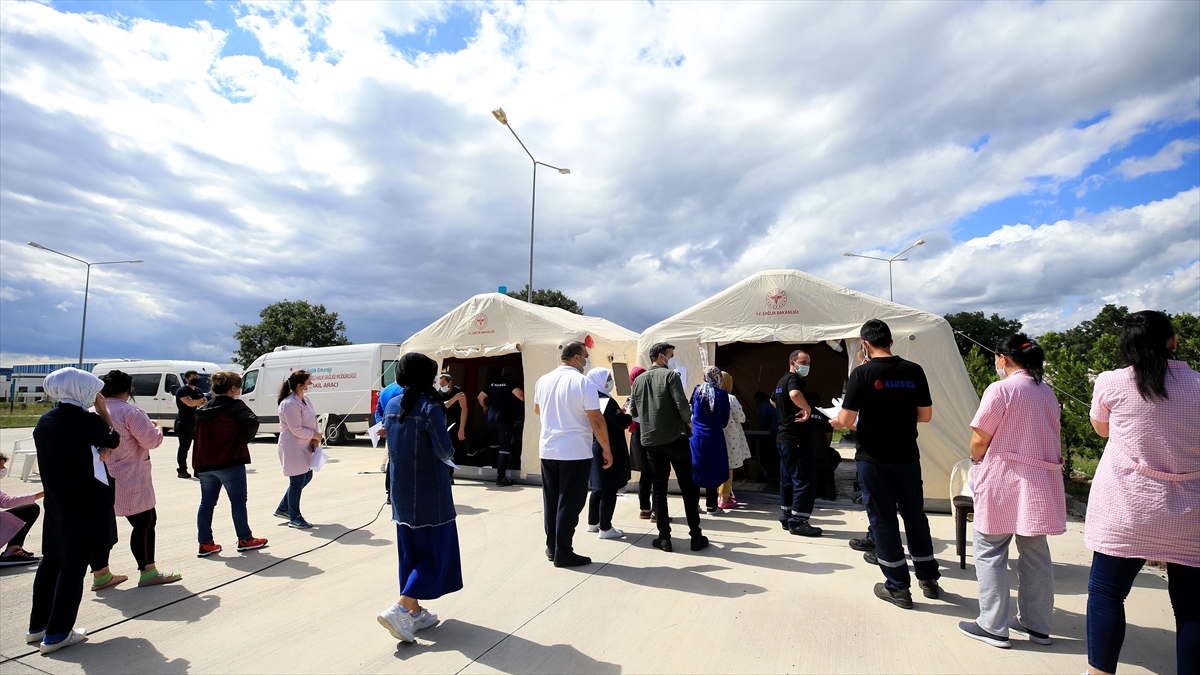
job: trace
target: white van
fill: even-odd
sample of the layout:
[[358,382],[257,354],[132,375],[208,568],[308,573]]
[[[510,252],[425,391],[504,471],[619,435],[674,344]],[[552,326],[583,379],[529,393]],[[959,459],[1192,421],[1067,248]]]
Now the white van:
[[175,360],[155,360],[117,359],[99,362],[92,370],[93,374],[100,376],[112,370],[119,370],[131,375],[133,380],[132,403],[146,412],[150,419],[158,421],[165,431],[174,429],[177,416],[177,409],[174,394],[184,381],[184,373],[195,369],[199,374],[198,390],[208,394],[211,374],[222,369],[218,364],[210,362]]
[[262,433],[279,433],[278,396],[282,383],[296,370],[304,369],[311,374],[312,383],[307,393],[318,415],[327,444],[339,444],[367,430],[373,423],[373,413],[380,389],[394,381],[400,343],[370,343],[320,348],[280,347],[260,357],[242,372],[243,382],[241,398],[260,419]]

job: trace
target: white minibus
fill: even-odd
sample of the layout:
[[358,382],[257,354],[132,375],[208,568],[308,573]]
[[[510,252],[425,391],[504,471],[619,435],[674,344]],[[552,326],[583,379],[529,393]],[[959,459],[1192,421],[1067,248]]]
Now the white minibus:
[[144,410],[152,420],[157,420],[165,432],[174,429],[177,416],[175,392],[183,383],[185,373],[194,369],[199,375],[198,390],[208,394],[211,374],[222,369],[217,363],[185,360],[159,360],[116,359],[99,362],[92,371],[97,377],[113,370],[119,370],[133,376],[133,395],[130,402]]

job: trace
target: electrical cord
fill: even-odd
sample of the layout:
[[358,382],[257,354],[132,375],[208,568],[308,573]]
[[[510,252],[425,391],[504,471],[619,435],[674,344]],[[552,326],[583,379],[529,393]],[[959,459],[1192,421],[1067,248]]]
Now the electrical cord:
[[[1052,389],[1066,397],[1090,409],[1090,405],[1056,386],[1050,382],[1046,382]],[[952,328],[954,333],[962,336],[989,353],[995,355],[995,351],[961,331]]]
[[[146,610],[90,631],[86,634],[92,635],[185,601],[214,591],[237,582],[261,573],[283,563],[331,545],[347,535],[361,530],[374,524],[378,519],[387,505],[386,501],[380,507],[375,516],[370,522],[347,531],[328,541],[314,547],[280,559],[260,569],[249,572],[206,589],[194,592],[185,596]],[[35,649],[28,652],[0,660],[0,665],[39,653],[39,650]]]

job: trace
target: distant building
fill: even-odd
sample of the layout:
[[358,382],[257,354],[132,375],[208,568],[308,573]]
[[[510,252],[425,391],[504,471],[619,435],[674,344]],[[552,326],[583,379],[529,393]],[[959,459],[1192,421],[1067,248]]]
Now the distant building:
[[[43,363],[27,365],[15,365],[10,369],[0,369],[10,371],[3,394],[7,402],[10,392],[14,397],[15,402],[35,402],[45,400],[46,396],[42,385],[46,375],[63,368],[76,367],[76,363]],[[90,372],[98,362],[85,363],[83,369]]]

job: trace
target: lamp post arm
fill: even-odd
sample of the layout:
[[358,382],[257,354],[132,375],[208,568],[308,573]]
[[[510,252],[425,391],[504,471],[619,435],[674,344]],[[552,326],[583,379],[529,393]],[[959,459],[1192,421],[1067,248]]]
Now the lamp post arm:
[[916,247],[919,244],[915,244],[910,246],[892,257],[892,260],[895,260],[904,254]]
[[531,153],[523,143],[510,124],[504,124],[510,131],[527,154],[529,157],[535,164],[538,163]]
[[885,258],[881,258],[877,257],[858,254],[847,254],[851,257],[857,257],[870,259],[882,261],[886,262],[890,262],[890,260]]
[[565,169],[558,167],[539,161],[535,161],[535,164],[541,165],[555,170],[561,172]]

